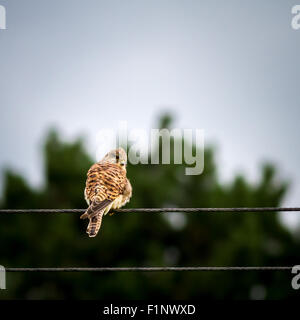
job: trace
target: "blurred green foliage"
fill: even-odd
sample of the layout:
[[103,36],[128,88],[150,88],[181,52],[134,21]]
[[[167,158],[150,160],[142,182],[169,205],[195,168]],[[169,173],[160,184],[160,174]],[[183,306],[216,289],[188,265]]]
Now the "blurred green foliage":
[[[273,213],[225,214],[186,214],[182,213],[156,214],[129,214],[122,213],[104,217],[101,231],[96,238],[90,239],[85,233],[86,221],[80,220],[78,214],[54,214],[0,215],[0,264],[9,267],[58,267],[79,266],[83,267],[104,266],[228,266],[293,265],[299,262],[300,243],[280,222],[278,215]],[[7,273],[7,290],[0,291],[0,299],[60,299],[64,298],[89,299],[121,298],[127,299],[162,298],[184,299],[191,298],[244,299],[255,298],[276,299],[297,297],[297,292],[290,287],[292,275],[288,272],[213,272],[127,273],[82,273]],[[220,183],[215,161],[213,148],[205,148],[205,169],[201,176],[185,176],[184,165],[128,165],[128,174],[133,186],[133,197],[128,207],[202,207],[279,206],[287,189],[287,184],[279,179],[274,166],[264,165],[259,183],[251,183],[243,176],[237,176],[229,184]],[[5,171],[2,208],[86,208],[83,195],[86,173],[93,162],[84,148],[81,140],[71,143],[62,142],[57,133],[52,130],[46,140],[44,150],[45,183],[43,188],[36,190],[30,187],[23,177],[10,170]],[[172,119],[168,116],[161,119],[161,127],[171,126]]]

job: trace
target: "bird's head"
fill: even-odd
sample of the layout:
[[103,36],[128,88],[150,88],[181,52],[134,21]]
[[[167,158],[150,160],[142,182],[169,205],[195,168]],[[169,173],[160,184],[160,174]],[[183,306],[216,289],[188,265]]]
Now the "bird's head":
[[123,168],[124,169],[126,169],[127,161],[127,155],[124,149],[122,148],[117,148],[119,149],[112,150],[105,155],[101,162],[117,164]]

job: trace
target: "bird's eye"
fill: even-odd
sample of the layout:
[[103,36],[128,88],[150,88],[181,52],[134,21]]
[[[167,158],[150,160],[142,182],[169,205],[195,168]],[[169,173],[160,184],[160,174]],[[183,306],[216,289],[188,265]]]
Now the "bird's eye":
[[116,160],[119,160],[119,155],[116,155]]

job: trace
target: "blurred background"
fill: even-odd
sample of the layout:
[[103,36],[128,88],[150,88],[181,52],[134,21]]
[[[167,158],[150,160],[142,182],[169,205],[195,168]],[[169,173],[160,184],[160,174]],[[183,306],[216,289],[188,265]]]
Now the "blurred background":
[[[133,198],[127,207],[184,207],[299,206],[300,184],[298,139],[300,131],[297,121],[299,117],[299,76],[300,32],[291,28],[293,1],[205,1],[148,1],[44,0],[0,0],[7,10],[7,30],[0,30],[0,126],[1,208],[85,208],[83,193],[87,169],[96,160],[97,132],[104,128],[116,129],[120,120],[128,121],[129,128],[200,128],[205,130],[205,169],[201,176],[185,176],[184,165],[129,165],[128,174],[133,186]],[[85,234],[86,223],[75,214],[43,215],[2,215],[0,222],[0,264],[7,267],[122,266],[247,266],[299,264],[300,232],[298,213],[206,214],[132,214],[105,217],[101,233],[94,239],[89,239]],[[109,298],[142,299],[146,298],[273,299],[296,298],[299,293],[291,288],[291,274],[287,272],[213,272],[187,273],[56,273],[30,274],[16,273],[7,275],[7,290],[0,291],[0,299],[94,299]]]

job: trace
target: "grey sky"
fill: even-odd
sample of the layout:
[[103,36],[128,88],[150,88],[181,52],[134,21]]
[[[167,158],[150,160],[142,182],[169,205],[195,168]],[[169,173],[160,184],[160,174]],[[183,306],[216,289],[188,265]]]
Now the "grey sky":
[[[7,10],[7,30],[0,30],[0,140],[1,146],[0,167],[9,166],[23,173],[34,184],[40,183],[42,175],[40,145],[49,127],[56,125],[67,138],[73,138],[82,133],[86,135],[89,149],[92,155],[95,149],[95,134],[103,127],[116,127],[119,120],[127,120],[132,128],[154,126],[157,114],[163,107],[174,111],[177,116],[177,126],[185,128],[204,128],[207,142],[214,142],[218,147],[218,160],[223,179],[230,179],[233,173],[245,172],[255,181],[262,161],[271,160],[277,164],[284,178],[290,179],[293,183],[285,204],[300,205],[300,174],[298,168],[300,158],[298,139],[300,135],[299,118],[300,30],[296,31],[291,28],[291,8],[298,2],[285,0],[229,1],[124,0],[114,1],[84,0],[0,0]],[[287,214],[291,223],[295,214]]]

